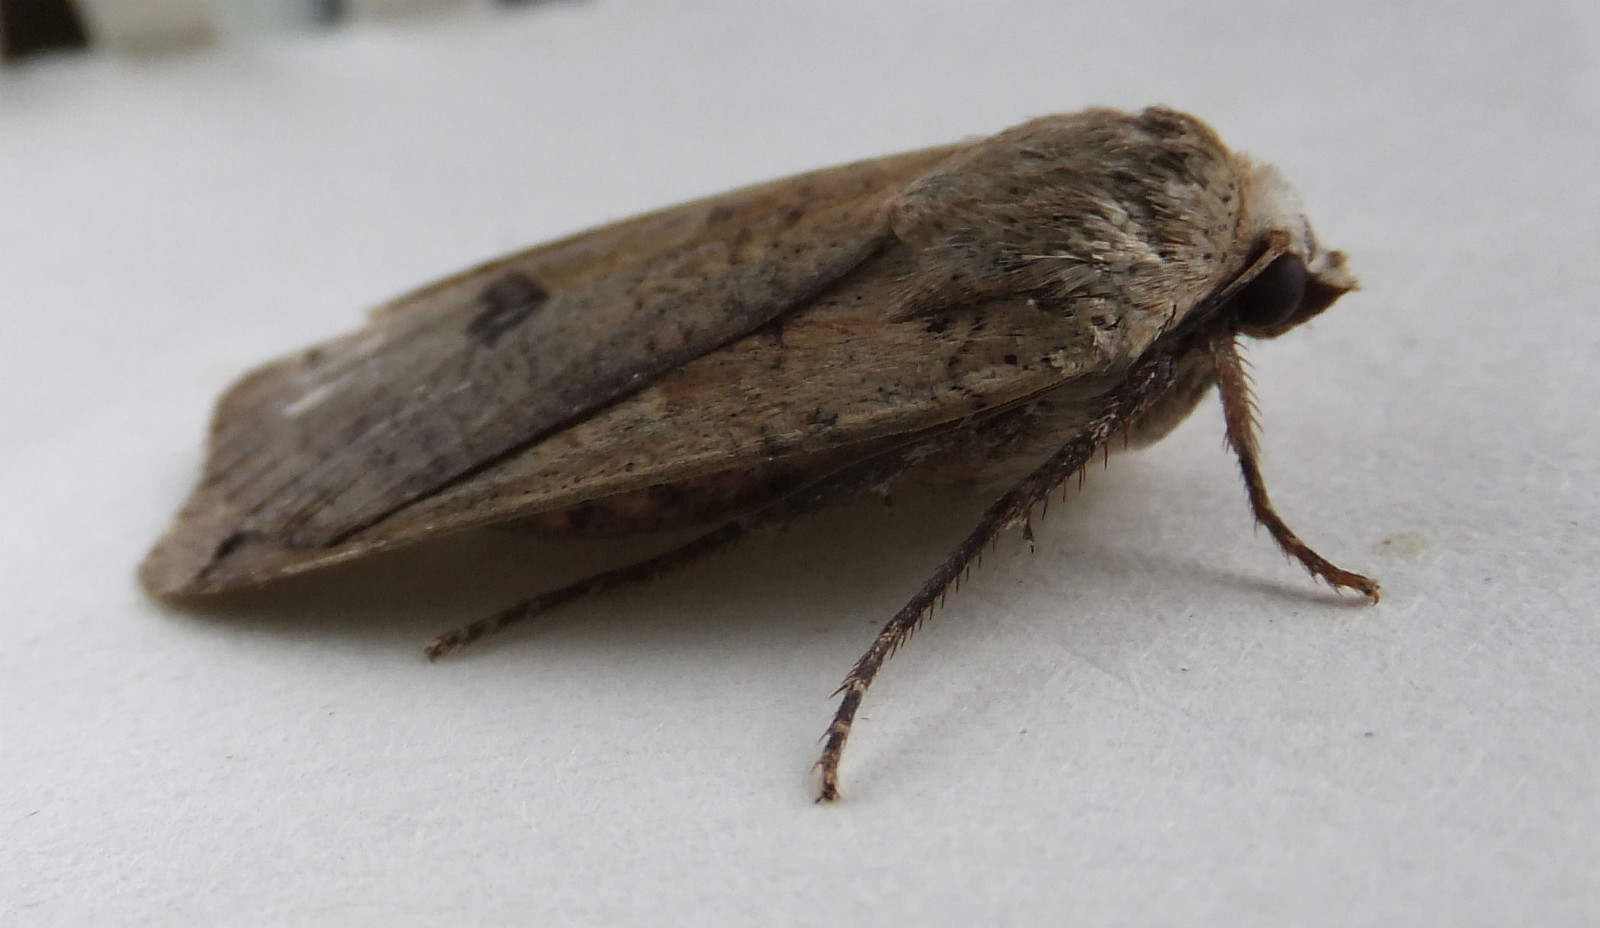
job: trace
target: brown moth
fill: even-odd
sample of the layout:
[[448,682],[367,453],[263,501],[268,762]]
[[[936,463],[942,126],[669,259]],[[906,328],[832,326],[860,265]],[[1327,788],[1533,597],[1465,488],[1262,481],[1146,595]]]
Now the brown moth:
[[821,170],[657,212],[484,264],[378,308],[365,329],[258,368],[228,390],[216,409],[204,478],[139,572],[144,587],[157,598],[188,598],[244,587],[486,524],[519,520],[556,533],[626,533],[695,524],[708,530],[678,549],[541,595],[431,642],[430,659],[578,597],[661,574],[753,531],[847,497],[910,482],[1005,488],[977,525],[850,670],[822,754],[820,799],[837,799],[838,762],[858,705],[880,667],[1003,528],[1030,525],[1031,510],[1121,433],[1136,444],[1162,438],[1216,385],[1255,519],[1316,577],[1378,601],[1377,583],[1331,564],[1299,540],[1272,508],[1258,465],[1252,406],[1237,340],[1275,337],[1311,318],[1356,286],[1340,252],[1320,249],[1291,191],[1274,171],[1229,151],[1202,121],[1153,107],[1135,115],[1102,109],[1036,119],[988,138]]

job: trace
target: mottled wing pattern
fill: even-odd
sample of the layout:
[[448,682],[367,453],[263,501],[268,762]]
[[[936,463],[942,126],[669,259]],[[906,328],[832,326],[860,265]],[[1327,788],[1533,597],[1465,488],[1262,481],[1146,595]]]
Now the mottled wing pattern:
[[801,461],[841,461],[951,428],[1074,381],[1093,392],[1111,359],[1095,350],[1093,328],[1074,318],[1045,313],[1025,300],[997,301],[966,312],[899,322],[885,320],[893,288],[914,267],[914,255],[904,246],[890,245],[844,281],[781,323],[682,365],[625,398],[421,499],[330,547],[292,547],[269,535],[238,536],[238,520],[216,487],[202,486],[145,566],[145,583],[164,595],[186,595],[257,583],[384,548],[637,490],[737,469]]
[[657,376],[763,325],[813,296],[869,256],[884,240],[883,200],[930,155],[853,166],[706,201],[494,263],[403,300],[402,305],[377,313],[368,328],[248,377],[222,401],[216,421],[206,479],[232,503],[244,534],[275,537],[294,547],[326,546],[571,421],[643,386]]

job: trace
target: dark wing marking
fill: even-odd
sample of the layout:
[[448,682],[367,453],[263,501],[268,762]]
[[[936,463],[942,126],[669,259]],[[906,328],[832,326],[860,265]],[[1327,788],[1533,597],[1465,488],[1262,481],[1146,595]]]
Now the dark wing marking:
[[685,206],[498,261],[413,295],[376,314],[367,328],[250,376],[223,399],[216,419],[206,480],[228,499],[242,533],[273,537],[292,547],[326,547],[682,365],[777,318],[812,297],[868,257],[887,238],[883,204],[905,181],[941,154],[937,151],[830,170]]

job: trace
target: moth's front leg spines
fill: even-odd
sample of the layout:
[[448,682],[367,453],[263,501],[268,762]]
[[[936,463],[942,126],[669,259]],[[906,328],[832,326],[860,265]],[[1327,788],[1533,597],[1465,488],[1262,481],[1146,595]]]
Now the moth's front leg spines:
[[1106,398],[1099,415],[1061,449],[987,509],[974,529],[937,569],[916,595],[886,624],[868,650],[856,662],[835,694],[843,696],[825,736],[825,744],[817,766],[820,770],[819,803],[838,800],[838,766],[855,717],[865,693],[885,661],[911,636],[949,589],[1006,527],[1027,523],[1031,510],[1076,471],[1080,470],[1123,424],[1174,382],[1174,365],[1169,357],[1151,357],[1139,363],[1118,391]]
[[1234,335],[1215,337],[1210,347],[1226,423],[1226,437],[1238,460],[1255,521],[1266,528],[1286,555],[1302,564],[1313,576],[1329,583],[1335,590],[1352,589],[1366,596],[1372,604],[1379,603],[1381,593],[1378,582],[1366,576],[1342,569],[1319,554],[1298,538],[1273,508],[1260,470],[1255,432],[1256,414],[1247,374]]

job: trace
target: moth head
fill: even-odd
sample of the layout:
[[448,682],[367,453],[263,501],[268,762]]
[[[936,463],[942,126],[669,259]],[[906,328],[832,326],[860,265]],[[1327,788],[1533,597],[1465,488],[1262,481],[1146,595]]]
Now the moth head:
[[1260,255],[1272,250],[1282,250],[1228,300],[1231,313],[1239,332],[1255,337],[1274,337],[1318,315],[1342,295],[1357,288],[1357,282],[1347,269],[1343,252],[1320,249],[1297,194],[1270,165],[1251,168],[1247,205],[1248,232]]

